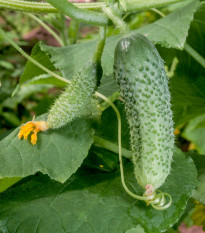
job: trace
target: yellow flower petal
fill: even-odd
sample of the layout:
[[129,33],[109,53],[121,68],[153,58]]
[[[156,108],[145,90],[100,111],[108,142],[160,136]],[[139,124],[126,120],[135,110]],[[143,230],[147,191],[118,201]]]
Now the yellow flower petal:
[[37,140],[37,134],[33,133],[31,136],[31,142],[34,146],[36,144]]
[[33,134],[31,136],[31,142],[34,146],[36,144],[37,140],[37,134],[38,132],[47,130],[49,128],[46,122],[45,121],[41,121],[33,122],[35,121],[32,121],[28,122],[24,125],[20,127],[20,131],[18,135],[18,136],[20,140],[23,136],[24,139],[27,139],[30,133],[33,132]]

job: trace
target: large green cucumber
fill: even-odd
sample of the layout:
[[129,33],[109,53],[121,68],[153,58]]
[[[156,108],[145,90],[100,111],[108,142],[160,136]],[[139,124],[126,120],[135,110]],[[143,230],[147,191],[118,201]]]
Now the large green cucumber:
[[170,100],[170,94],[168,86],[168,79],[164,67],[163,61],[154,45],[144,36],[139,34],[135,35],[130,34],[121,39],[118,43],[115,50],[114,67],[114,74],[120,89],[121,96],[125,103],[126,114],[130,129],[130,138],[133,157],[134,171],[136,178],[141,187],[145,189],[151,185],[154,190],[161,186],[170,172],[174,143],[173,124]]

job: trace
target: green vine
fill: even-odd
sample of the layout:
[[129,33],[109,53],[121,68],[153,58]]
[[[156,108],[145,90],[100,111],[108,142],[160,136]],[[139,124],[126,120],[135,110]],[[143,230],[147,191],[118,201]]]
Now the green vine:
[[105,26],[110,25],[110,20],[103,14],[99,12],[91,11],[84,9],[82,9],[76,6],[70,2],[66,0],[57,1],[55,0],[47,0],[47,2],[48,2],[56,8],[62,13],[74,19],[91,24],[101,26]]
[[[0,7],[12,10],[23,11],[31,12],[46,13],[55,13],[59,12],[56,8],[47,3],[41,2],[34,2],[18,0],[0,0]],[[102,5],[104,5],[104,3],[72,3],[77,7],[78,7],[82,9],[97,10],[101,9]]]
[[[109,19],[104,15],[96,11],[102,10],[102,8],[106,6],[104,2],[92,3],[73,3],[73,4],[66,0],[57,1],[49,0],[49,1],[53,6],[47,3],[37,2],[33,2],[17,0],[0,0],[0,7],[12,10],[25,11],[29,12],[50,13],[57,13],[59,10],[72,18],[85,22],[96,25],[101,26],[105,26],[110,25]],[[173,3],[182,2],[186,0],[157,0],[159,1],[151,0],[145,0],[147,1],[139,0],[130,0],[126,2],[126,6],[123,7],[126,9],[126,12],[134,12],[138,11],[147,10],[151,8],[163,7]]]

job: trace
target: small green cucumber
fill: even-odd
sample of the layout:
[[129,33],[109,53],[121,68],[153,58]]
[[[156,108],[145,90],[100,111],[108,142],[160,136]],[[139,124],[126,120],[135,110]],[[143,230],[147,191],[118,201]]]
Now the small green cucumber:
[[84,116],[86,112],[92,104],[92,98],[97,88],[100,84],[100,82],[102,75],[101,58],[105,43],[106,30],[103,26],[100,30],[100,39],[97,44],[92,60],[88,61],[81,69],[72,79],[70,84],[68,84],[64,91],[56,100],[50,110],[48,115],[47,122],[48,127],[54,129],[59,128],[64,126],[70,122],[74,119],[78,117]]
[[86,106],[90,104],[93,95],[96,89],[98,77],[99,77],[97,64],[91,61],[81,68],[81,69],[73,78],[70,85],[69,83],[64,91],[56,100],[51,108],[47,119],[47,123],[49,127],[54,129],[59,128],[65,125],[70,122],[81,114]]
[[168,79],[164,67],[163,61],[154,45],[144,36],[139,34],[130,34],[120,40],[117,45],[115,50],[114,65],[114,74],[120,89],[121,96],[125,103],[126,116],[130,127],[130,137],[133,159],[135,176],[140,186],[148,191],[152,187],[151,193],[163,184],[170,171],[174,145],[173,123],[170,99],[170,94],[168,86]]

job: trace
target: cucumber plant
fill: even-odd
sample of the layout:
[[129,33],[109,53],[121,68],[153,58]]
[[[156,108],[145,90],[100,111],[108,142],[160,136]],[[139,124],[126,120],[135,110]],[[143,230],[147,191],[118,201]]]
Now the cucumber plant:
[[[163,45],[172,46],[166,35],[161,39],[156,39],[156,28],[167,24],[167,19],[156,24],[155,33],[148,27],[141,34],[131,31],[128,24],[139,25],[137,11],[148,10],[166,17],[163,13],[152,7],[160,7],[183,0],[137,1],[115,1],[88,3],[72,3],[65,0],[49,0],[45,3],[16,0],[0,0],[0,7],[16,10],[40,13],[58,13],[61,20],[60,32],[52,30],[47,24],[45,18],[26,14],[41,25],[58,39],[59,44],[62,48],[50,48],[44,45],[40,44],[41,54],[45,53],[47,58],[61,72],[57,73],[42,64],[38,56],[30,56],[20,48],[18,43],[11,39],[4,30],[0,29],[0,36],[7,41],[29,60],[29,67],[41,69],[43,75],[30,77],[24,84],[21,78],[19,87],[14,91],[15,95],[21,87],[27,87],[41,83],[46,85],[51,83],[55,86],[58,80],[64,88],[48,109],[51,109],[39,121],[34,118],[21,126],[0,142],[0,177],[16,177],[1,189],[4,190],[22,178],[40,171],[61,182],[69,181],[64,184],[50,184],[50,190],[54,189],[52,185],[59,187],[51,192],[52,199],[48,206],[62,217],[59,228],[50,228],[38,226],[39,230],[46,229],[60,232],[127,232],[139,223],[147,233],[164,232],[178,221],[196,184],[194,180],[194,163],[185,159],[174,147],[174,124],[170,101],[171,97],[168,85],[169,80],[166,74],[164,62],[152,41],[157,41]],[[94,42],[75,44],[79,28],[74,29],[74,40],[66,38],[68,34],[66,16],[71,17],[81,29],[80,21],[100,27],[100,39],[94,52]],[[1,202],[5,197],[1,196],[0,201],[0,231],[7,232],[13,232],[17,229],[21,232],[26,232],[28,222],[16,226],[15,222],[21,221],[21,207],[16,207],[19,200],[14,198],[14,212],[9,201],[9,207],[2,207]],[[185,162],[188,169],[183,171],[176,189],[172,179],[176,179],[175,173],[182,165],[175,163],[176,155],[180,154],[176,160]],[[192,51],[192,56],[200,65],[204,67],[204,59],[186,44],[187,51]],[[100,221],[106,218],[106,223],[110,221],[114,224],[108,227],[92,222],[91,216],[95,216]],[[191,7],[185,8],[185,15],[192,8],[197,6],[196,0],[190,3]],[[15,193],[16,188],[25,184],[23,179],[20,183],[11,188],[11,194]],[[170,76],[174,77],[178,64],[171,66]],[[125,110],[125,114],[113,104],[117,100]],[[94,115],[98,107],[98,114],[98,125],[93,124]],[[105,41],[109,33],[117,34],[120,30],[121,34]],[[116,112],[117,122],[112,119],[110,107]],[[126,144],[124,140],[123,124],[127,125]],[[29,212],[28,220],[38,218],[38,214],[34,213],[31,217]],[[85,203],[78,202],[78,194],[83,197]],[[184,43],[185,39],[177,41],[179,48]],[[158,223],[149,223],[150,218],[156,218]],[[107,133],[105,127],[109,127],[113,135]],[[33,198],[39,196],[32,194],[26,202]],[[118,139],[118,146],[114,143],[116,135]],[[189,30],[186,24],[183,35]],[[124,162],[122,156],[127,157],[128,161]],[[36,229],[36,225],[32,228],[29,224],[29,229]],[[106,126],[102,129],[106,117]],[[37,133],[41,134],[37,142]],[[13,154],[13,160],[7,150]],[[119,173],[112,172],[119,168]],[[114,74],[110,70],[113,65]],[[91,107],[95,101],[95,109]],[[30,139],[31,143],[27,141],[21,139]],[[68,45],[70,40],[74,45]],[[135,199],[143,201],[137,203]],[[126,224],[122,224],[122,217]],[[127,150],[121,146],[126,145]],[[146,22],[140,22],[141,26]],[[113,26],[119,30],[113,30]],[[93,168],[97,169],[93,174]],[[102,74],[104,75],[101,83]],[[15,217],[17,212],[17,221]]]

